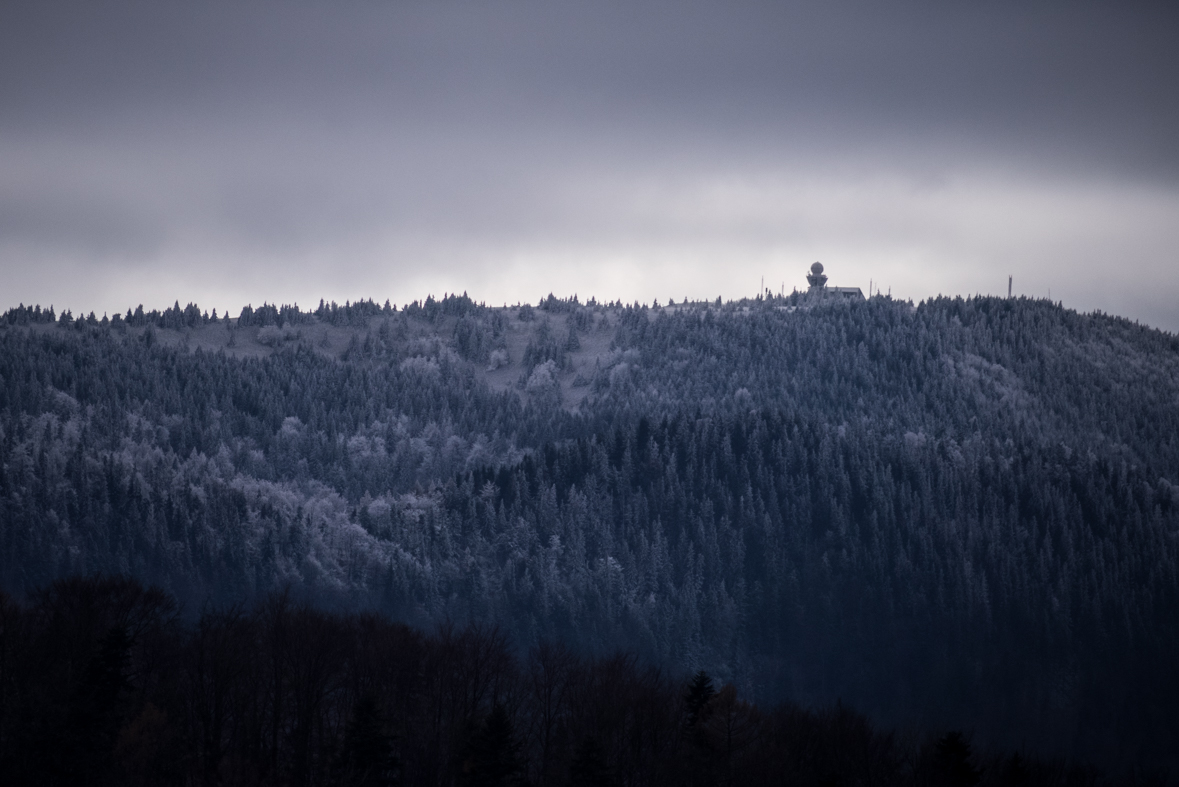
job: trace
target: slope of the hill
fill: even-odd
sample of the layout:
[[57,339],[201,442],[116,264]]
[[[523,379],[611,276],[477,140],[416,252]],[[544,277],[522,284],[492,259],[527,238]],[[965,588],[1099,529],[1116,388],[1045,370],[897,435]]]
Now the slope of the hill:
[[829,303],[793,298],[647,308],[546,299],[537,307],[490,309],[453,297],[396,310],[365,303],[303,312],[265,307],[225,321],[178,308],[109,322],[48,320],[43,313],[13,309],[0,322],[0,564],[5,588],[18,592],[74,572],[127,573],[163,585],[196,606],[205,598],[236,601],[286,584],[329,603],[381,607],[413,622],[473,618],[498,620],[519,643],[557,636],[593,653],[628,646],[678,668],[704,668],[767,699],[848,700],[889,721],[966,725],[997,744],[1092,756],[1114,763],[1166,761],[1179,737],[1179,688],[1172,668],[1179,652],[1179,339],[1103,315],[1079,315],[1046,302],[990,299]]

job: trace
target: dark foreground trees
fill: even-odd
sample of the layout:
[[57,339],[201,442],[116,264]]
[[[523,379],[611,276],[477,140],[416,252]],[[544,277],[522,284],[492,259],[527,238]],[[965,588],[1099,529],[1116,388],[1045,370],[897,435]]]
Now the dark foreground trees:
[[[324,612],[277,594],[254,607],[204,611],[195,621],[185,621],[168,595],[124,578],[75,578],[57,582],[22,603],[0,596],[0,780],[6,785],[546,785],[611,786],[632,785],[910,784],[915,785],[1104,784],[1097,772],[1022,758],[981,754],[958,731],[927,738],[886,733],[843,705],[819,713],[787,704],[765,712],[741,700],[733,685],[714,688],[707,674],[677,679],[627,656],[585,659],[549,643],[517,655],[494,627],[442,628],[429,635],[375,616]],[[1152,783],[1131,775],[1124,783]]]

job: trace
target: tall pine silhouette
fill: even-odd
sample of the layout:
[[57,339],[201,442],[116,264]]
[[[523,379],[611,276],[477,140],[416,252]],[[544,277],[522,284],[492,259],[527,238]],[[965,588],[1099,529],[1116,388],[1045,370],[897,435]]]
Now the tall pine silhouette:
[[511,718],[502,704],[497,702],[482,725],[471,739],[463,766],[462,783],[467,787],[506,787],[525,784],[519,744],[516,738]]

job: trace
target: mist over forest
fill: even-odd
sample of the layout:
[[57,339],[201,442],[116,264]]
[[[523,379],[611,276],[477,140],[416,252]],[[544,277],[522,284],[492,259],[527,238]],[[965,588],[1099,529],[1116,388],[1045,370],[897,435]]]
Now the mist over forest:
[[[503,681],[449,708],[431,744],[407,720],[424,711],[391,688],[376,701],[354,682],[293,721],[236,721],[201,783],[346,783],[357,735],[385,713],[400,769],[381,783],[478,783],[469,769],[506,728],[518,736],[518,774],[538,784],[593,783],[776,783],[771,759],[719,759],[719,732],[694,732],[643,755],[600,733],[605,720],[568,721],[556,750],[543,749],[525,676],[556,646],[578,692],[611,691],[614,678],[649,693],[670,730],[705,729],[714,694],[682,694],[683,680],[704,673],[726,697],[728,718],[776,707],[752,726],[793,741],[799,730],[884,730],[964,731],[975,748],[1126,770],[1131,766],[1176,767],[1179,735],[1179,337],[1103,313],[1081,314],[1046,300],[942,297],[915,304],[882,296],[852,300],[766,293],[745,301],[624,303],[547,296],[534,305],[492,308],[455,294],[398,308],[386,302],[247,307],[235,318],[189,306],[99,318],[22,306],[0,316],[0,581],[5,621],[0,631],[0,763],[31,756],[27,719],[39,716],[26,642],[56,642],[53,623],[97,604],[74,667],[61,667],[60,707],[83,707],[70,685],[132,686],[101,681],[145,655],[127,620],[146,620],[142,633],[180,626],[188,659],[205,631],[222,632],[241,661],[280,629],[338,632],[340,677],[363,662],[364,625],[392,642],[415,687],[431,654],[494,653]],[[894,770],[797,770],[798,780],[894,783],[1032,783],[996,759],[956,781],[927,765],[965,739],[941,738],[942,749],[889,743]],[[150,700],[179,752],[203,737],[166,682],[137,685],[139,704],[111,732],[110,751]],[[140,769],[141,783],[170,783],[179,775]],[[1061,769],[1035,783],[1082,783]],[[301,758],[296,779],[276,763]]]

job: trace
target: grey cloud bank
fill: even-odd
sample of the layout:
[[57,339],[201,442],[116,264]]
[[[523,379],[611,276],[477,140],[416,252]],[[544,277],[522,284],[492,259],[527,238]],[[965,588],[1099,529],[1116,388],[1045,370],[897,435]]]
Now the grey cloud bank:
[[1016,275],[1016,292],[1114,312],[1179,331],[1179,152],[1173,138],[1179,115],[1177,14],[1160,5],[870,4],[481,4],[107,4],[5,4],[0,23],[0,308],[31,302],[102,312],[188,300],[235,312],[246,302],[388,297],[398,302],[458,289],[490,302],[532,300],[549,291],[629,300],[753,295],[763,275],[768,286],[802,287],[806,265],[821,258],[839,282],[867,287],[869,279],[903,297],[1005,291],[1007,274]]

